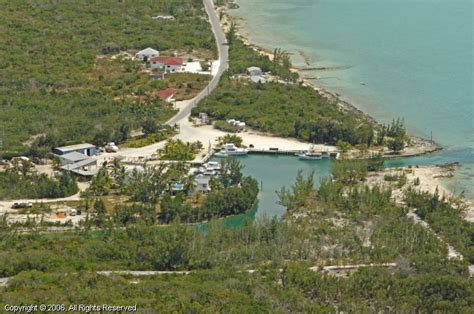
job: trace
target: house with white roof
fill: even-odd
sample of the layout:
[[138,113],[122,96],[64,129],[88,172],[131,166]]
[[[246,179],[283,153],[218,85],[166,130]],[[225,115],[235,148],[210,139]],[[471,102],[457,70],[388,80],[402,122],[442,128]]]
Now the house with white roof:
[[262,72],[261,68],[253,66],[248,68],[247,67],[247,71],[248,75],[253,76],[262,76],[263,72]]
[[159,51],[156,50],[149,47],[149,48],[144,49],[135,54],[135,59],[138,60],[143,61],[147,61],[154,57],[160,56],[159,55]]

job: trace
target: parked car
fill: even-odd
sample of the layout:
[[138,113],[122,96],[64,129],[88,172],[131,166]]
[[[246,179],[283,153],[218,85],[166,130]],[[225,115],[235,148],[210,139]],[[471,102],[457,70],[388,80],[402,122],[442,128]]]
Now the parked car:
[[32,203],[28,202],[16,203],[16,202],[12,205],[12,209],[30,208],[33,206]]
[[113,142],[108,143],[105,147],[105,151],[109,153],[118,152],[119,150],[118,146]]

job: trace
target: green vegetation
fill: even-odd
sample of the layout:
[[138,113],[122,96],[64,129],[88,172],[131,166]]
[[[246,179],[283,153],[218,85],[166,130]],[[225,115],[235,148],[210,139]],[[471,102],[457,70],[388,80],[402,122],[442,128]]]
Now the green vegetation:
[[213,125],[214,127],[214,128],[227,132],[235,133],[239,131],[239,127],[227,122],[228,121],[219,120],[217,121],[215,121]]
[[166,143],[164,148],[158,151],[161,160],[187,161],[190,161],[194,159],[196,154],[203,148],[203,144],[199,141],[194,143],[184,142],[180,140],[169,139]]
[[[137,63],[121,58],[113,60],[109,56],[125,50],[139,50],[150,46],[160,50],[176,49],[191,52],[196,49],[206,49],[216,51],[213,37],[201,1],[189,0],[178,0],[119,2],[111,0],[98,1],[56,1],[0,1],[0,17],[2,21],[0,47],[0,126],[5,132],[3,156],[9,157],[23,153],[34,155],[44,155],[53,146],[97,139],[96,143],[108,140],[123,142],[129,130],[138,128],[146,116],[162,122],[174,114],[169,106],[153,99],[144,104],[137,104],[137,98],[153,88],[159,88],[162,82],[151,80],[146,73],[142,73]],[[170,14],[176,17],[176,21],[156,21],[150,18],[157,14]],[[183,96],[192,89],[188,84],[199,86],[200,82],[183,82]],[[45,135],[40,139],[34,140],[33,135]],[[179,78],[169,77],[178,84]]]
[[174,199],[169,194],[162,199],[160,209],[160,220],[165,223],[169,223],[178,218],[182,222],[197,222],[209,220],[212,218],[229,216],[243,213],[250,209],[255,204],[258,192],[258,184],[256,180],[250,177],[244,177],[241,172],[242,167],[238,161],[233,159],[225,159],[221,161],[221,175],[212,181],[212,191],[204,195],[197,195],[197,201],[193,202],[188,201],[184,194],[180,193]]
[[196,96],[200,92],[205,89],[207,85],[211,78],[211,76],[207,75],[192,73],[172,73],[166,75],[164,80],[156,84],[160,90],[170,88],[175,89],[176,93],[174,98],[178,101],[183,100],[190,99]]
[[384,164],[384,161],[383,154],[379,152],[380,153],[374,153],[370,154],[368,161],[367,160],[368,165],[367,166],[369,171],[378,171],[382,169]]
[[227,34],[227,39],[230,46],[230,65],[229,74],[231,75],[245,73],[248,67],[257,66],[261,68],[263,72],[272,72],[272,74],[277,75],[286,80],[295,81],[298,79],[298,74],[291,71],[291,62],[289,54],[278,48],[274,50],[272,61],[267,56],[260,54],[244,44],[242,41],[237,38],[235,25],[233,24]]
[[[95,218],[88,220],[84,225],[97,227],[114,226],[120,227],[142,223],[149,225],[154,225],[159,221],[167,224],[177,220],[187,223],[201,222],[215,218],[244,213],[255,205],[258,192],[258,185],[254,178],[243,176],[241,163],[234,159],[222,160],[221,165],[222,173],[217,177],[211,179],[209,183],[210,190],[206,194],[196,190],[195,178],[189,176],[189,166],[183,162],[166,165],[162,164],[155,167],[146,166],[141,169],[135,169],[130,173],[126,173],[125,169],[121,162],[117,160],[100,169],[98,175],[94,177],[89,188],[83,195],[84,204],[76,207],[95,214]],[[113,199],[120,201],[114,204],[110,204]],[[94,206],[89,206],[92,200]]]
[[398,136],[394,138],[389,140],[387,144],[388,148],[396,153],[398,153],[404,149],[405,147],[405,142],[404,138]]
[[[175,222],[165,228],[147,226],[145,210],[135,206],[134,212],[124,212],[113,217],[118,220],[134,222],[121,229],[107,228],[101,231],[90,231],[84,226],[74,232],[60,235],[34,233],[19,235],[3,223],[0,227],[0,277],[13,276],[6,287],[0,289],[0,305],[40,301],[50,303],[112,303],[137,304],[139,310],[209,312],[326,312],[442,312],[469,313],[474,305],[474,285],[468,276],[467,263],[446,259],[447,250],[432,232],[413,222],[407,217],[405,209],[395,205],[388,189],[324,180],[318,190],[314,188],[312,174],[306,178],[300,174],[293,186],[282,193],[282,204],[290,206],[285,220],[267,219],[247,223],[239,228],[222,228],[218,221],[211,222],[205,233],[192,226],[186,226]],[[98,270],[191,270],[190,275],[160,275],[136,278],[118,275],[105,276],[97,274]],[[337,265],[380,262],[396,262],[396,267],[364,267],[358,270],[343,270],[339,276],[334,271],[322,269],[326,265]],[[234,184],[240,165],[228,163],[229,177],[219,184],[223,186]],[[417,208],[431,208],[432,198],[416,196]],[[453,239],[469,235],[463,232],[451,235]],[[442,210],[442,205],[437,205],[436,211]]]
[[366,161],[362,161],[360,160],[356,161],[348,160],[338,160],[334,165],[332,172],[332,176],[335,181],[340,182],[344,184],[354,185],[360,183],[366,179],[368,170],[368,165]]
[[168,139],[178,133],[176,127],[165,125],[158,126],[155,120],[151,119],[146,119],[142,125],[143,136],[128,139],[124,145],[133,148],[137,148],[146,146]]
[[[363,117],[352,113],[342,111],[333,103],[310,87],[297,84],[282,84],[278,83],[252,84],[244,80],[231,79],[231,75],[245,72],[246,68],[250,66],[259,66],[264,71],[271,70],[273,74],[284,75],[284,70],[290,65],[285,62],[275,68],[267,57],[259,54],[245,45],[239,40],[235,38],[230,45],[230,69],[228,75],[222,78],[219,87],[199,103],[198,107],[193,109],[193,115],[203,112],[218,120],[223,120],[231,118],[243,121],[249,126],[256,129],[285,137],[294,137],[310,142],[335,144],[339,139],[351,144],[366,144],[370,146],[374,139],[374,126]],[[282,54],[281,50],[276,52],[277,56]]]
[[231,143],[238,147],[241,147],[242,145],[243,140],[240,136],[233,134],[227,134],[227,135],[219,137],[218,140],[218,145],[222,146],[223,145],[227,143]]
[[386,144],[388,148],[394,152],[394,153],[398,153],[404,149],[407,139],[408,141],[408,136],[406,132],[406,128],[403,119],[399,118],[398,119],[394,119],[391,123],[387,125],[383,125],[379,133],[377,140],[377,144],[380,145]]
[[402,188],[407,182],[407,178],[406,174],[402,173],[403,174],[388,174],[384,175],[384,180],[390,182],[397,182],[397,188]]
[[416,213],[422,219],[427,221],[432,228],[457,250],[466,257],[471,264],[474,264],[474,225],[461,218],[461,214],[464,209],[462,205],[453,206],[453,203],[443,197],[440,199],[438,192],[433,195],[425,192],[418,192],[410,188],[405,194],[405,201],[407,205],[416,209]]
[[39,174],[32,166],[30,162],[14,162],[13,166],[0,173],[0,200],[7,199],[17,199],[32,198],[36,199],[43,198],[57,198],[69,196],[78,192],[78,187],[74,179],[66,172],[62,172],[55,178],[51,178],[44,174]]
[[338,140],[336,143],[336,147],[343,152],[346,152],[350,150],[351,148],[351,144],[343,140]]

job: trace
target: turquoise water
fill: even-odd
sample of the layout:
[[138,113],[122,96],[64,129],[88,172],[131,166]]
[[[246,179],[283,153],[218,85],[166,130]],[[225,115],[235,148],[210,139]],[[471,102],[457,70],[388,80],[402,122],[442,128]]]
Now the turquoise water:
[[[258,203],[253,209],[242,215],[238,215],[227,218],[221,220],[224,225],[230,227],[241,226],[247,218],[251,220],[258,218],[265,217],[270,218],[275,216],[282,217],[285,213],[285,208],[278,204],[278,198],[276,192],[280,190],[283,186],[290,187],[294,182],[298,171],[302,170],[304,175],[308,176],[313,170],[316,186],[319,186],[320,180],[329,176],[334,160],[328,159],[309,161],[299,160],[297,156],[279,155],[256,155],[252,154],[247,156],[237,158],[243,166],[243,173],[258,180],[260,187],[260,192],[258,198]],[[386,160],[385,165],[388,167],[395,167],[423,165],[431,164],[437,160],[442,160],[442,157],[418,157],[399,159]],[[221,158],[213,158],[212,161],[219,161]],[[207,230],[207,225],[205,225],[203,230]]]
[[[409,163],[429,164],[458,161],[463,165],[448,186],[455,191],[465,191],[468,197],[474,198],[474,151],[473,48],[473,0],[467,0],[301,0],[239,0],[240,9],[230,12],[243,19],[239,24],[251,41],[269,49],[279,47],[292,52],[295,65],[302,67],[335,67],[335,70],[304,72],[307,77],[321,77],[316,83],[336,92],[383,123],[389,122],[392,118],[403,117],[411,133],[428,138],[433,131],[433,139],[445,148],[443,152],[431,156],[405,161],[396,161],[402,165]],[[306,56],[310,64],[306,65],[302,56]]]
[[[238,157],[238,159],[244,167],[243,170],[244,175],[251,176],[259,181],[260,189],[257,206],[246,214],[223,219],[224,226],[240,226],[245,219],[251,219],[265,217],[270,218],[274,216],[282,217],[285,212],[285,208],[278,204],[278,199],[276,192],[285,186],[290,187],[294,182],[299,170],[303,170],[305,177],[313,171],[315,172],[315,180],[316,186],[319,186],[320,179],[329,175],[333,160],[327,159],[312,161],[307,161],[299,160],[297,156],[279,155],[263,155],[251,154],[244,157]],[[219,161],[219,158],[213,158],[214,161]]]

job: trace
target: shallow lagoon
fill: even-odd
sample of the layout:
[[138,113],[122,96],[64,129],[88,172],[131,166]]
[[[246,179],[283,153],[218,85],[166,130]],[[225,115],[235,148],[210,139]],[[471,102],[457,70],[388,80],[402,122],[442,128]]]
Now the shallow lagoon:
[[[250,155],[238,158],[242,165],[244,166],[243,173],[256,179],[260,185],[260,191],[257,206],[245,214],[222,219],[223,224],[230,227],[241,226],[247,218],[251,220],[266,217],[270,218],[274,216],[281,217],[285,214],[285,210],[282,206],[278,204],[278,198],[275,192],[285,186],[290,187],[293,183],[299,170],[302,170],[305,176],[314,171],[316,187],[318,186],[321,179],[330,175],[331,168],[334,160],[330,159],[326,159],[310,161],[300,160],[296,156],[282,155],[274,155],[250,154]],[[385,161],[385,166],[390,167],[401,167],[432,164],[437,161],[444,162],[446,158],[440,154],[433,155],[407,158],[398,158]],[[219,158],[213,158],[212,161],[219,161]]]

